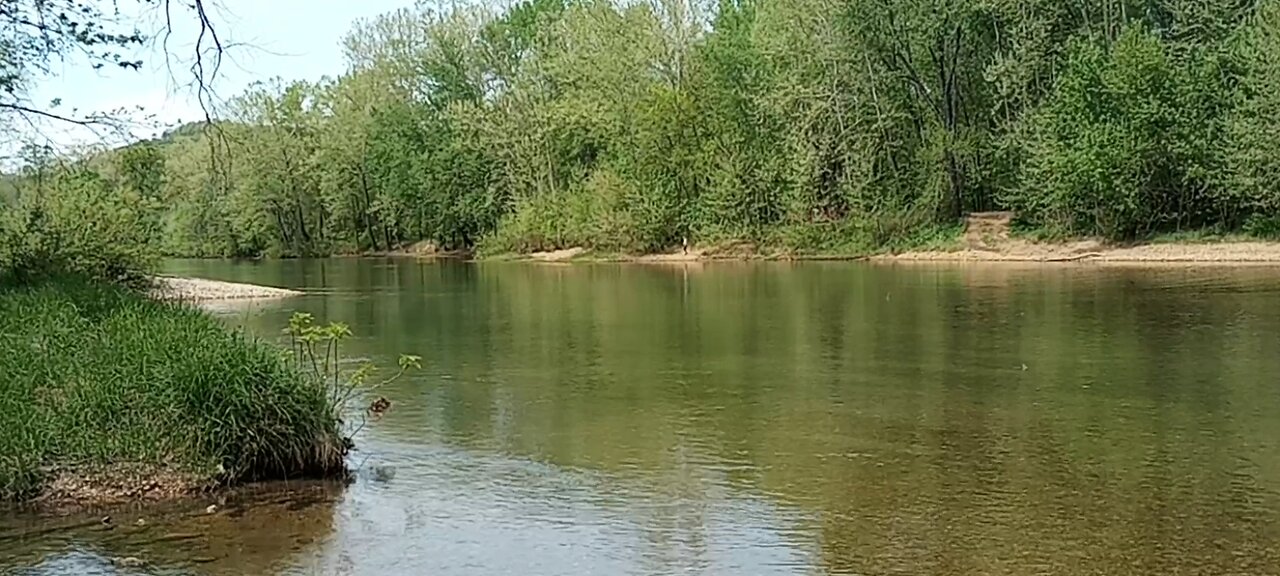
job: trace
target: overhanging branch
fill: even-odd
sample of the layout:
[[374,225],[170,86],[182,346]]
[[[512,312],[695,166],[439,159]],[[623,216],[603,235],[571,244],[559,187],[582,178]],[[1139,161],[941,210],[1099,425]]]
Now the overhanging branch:
[[90,118],[82,119],[69,117],[50,112],[12,103],[0,103],[0,109],[4,109],[14,111],[23,114],[31,114],[71,124],[89,127],[98,126],[104,124],[103,120]]

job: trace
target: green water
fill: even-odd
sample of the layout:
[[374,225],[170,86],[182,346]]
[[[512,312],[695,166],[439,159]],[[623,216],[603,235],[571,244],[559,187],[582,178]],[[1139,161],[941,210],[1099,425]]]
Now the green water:
[[1280,575],[1280,268],[977,267],[855,264],[573,265],[422,263],[406,260],[335,259],[260,263],[172,262],[169,272],[306,289],[308,296],[273,303],[219,307],[226,320],[272,339],[295,309],[352,325],[349,354],[390,367],[400,352],[423,356],[425,370],[380,391],[394,404],[388,416],[365,427],[352,461],[362,469],[352,486],[298,485],[227,497],[213,516],[200,513],[209,502],[116,512],[119,529],[107,531],[88,518],[54,519],[19,514],[0,521],[0,565],[22,574],[115,573],[110,557],[134,556],[152,563],[142,573],[566,575],[582,574]]

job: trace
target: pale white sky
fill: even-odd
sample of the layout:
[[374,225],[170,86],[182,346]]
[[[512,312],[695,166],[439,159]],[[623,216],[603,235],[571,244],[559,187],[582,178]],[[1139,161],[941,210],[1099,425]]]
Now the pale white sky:
[[[230,98],[255,81],[273,78],[316,80],[340,74],[347,68],[340,42],[358,19],[367,19],[392,10],[413,5],[413,0],[217,0],[218,6],[211,16],[223,43],[238,45],[227,52],[222,69],[213,87],[219,97]],[[196,15],[175,2],[173,35],[170,40],[172,76],[165,63],[165,53],[159,41],[138,50],[137,58],[145,61],[142,71],[112,70],[95,71],[81,59],[72,59],[55,67],[53,76],[40,80],[31,93],[34,105],[45,106],[57,97],[62,103],[54,111],[69,115],[76,108],[80,114],[141,106],[160,123],[171,125],[204,118],[193,92],[179,85],[188,81],[196,30]],[[100,139],[86,130],[51,123],[41,126],[45,135],[59,145],[70,146]],[[125,17],[141,17],[143,33],[154,33],[163,27],[162,13],[152,8],[140,14],[137,2],[122,0],[118,2]],[[133,133],[148,136],[158,131],[139,126]]]

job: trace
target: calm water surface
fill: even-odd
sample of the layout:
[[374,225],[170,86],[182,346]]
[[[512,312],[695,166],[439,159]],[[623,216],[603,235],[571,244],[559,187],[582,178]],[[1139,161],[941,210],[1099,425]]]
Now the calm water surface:
[[[350,324],[356,335],[347,352],[390,368],[400,352],[423,356],[425,370],[380,391],[395,404],[387,417],[362,431],[352,462],[361,469],[353,485],[297,484],[225,496],[218,514],[202,514],[206,501],[114,512],[119,529],[106,530],[91,516],[53,519],[20,514],[0,517],[0,572],[19,574],[129,574],[788,575],[1280,575],[1280,268],[977,267],[839,264],[591,265],[463,264],[351,259],[254,263],[172,262],[170,272],[306,289],[304,298],[219,310],[226,319],[273,340],[293,310]],[[149,561],[145,568],[118,568],[110,559],[129,556]]]

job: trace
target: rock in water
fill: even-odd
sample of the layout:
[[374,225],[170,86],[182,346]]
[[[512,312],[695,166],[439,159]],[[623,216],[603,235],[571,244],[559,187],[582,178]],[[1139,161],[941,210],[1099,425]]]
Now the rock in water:
[[374,481],[383,483],[391,481],[395,476],[395,468],[388,466],[376,466],[372,468]]
[[124,557],[122,558],[113,558],[112,561],[117,566],[125,568],[139,568],[145,566],[147,562],[135,557]]

